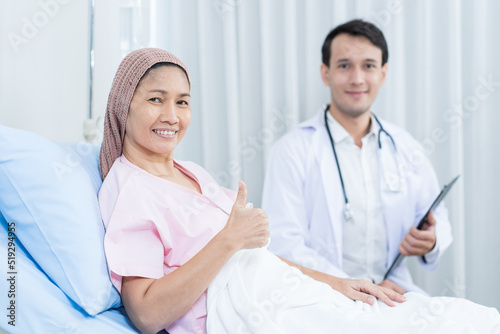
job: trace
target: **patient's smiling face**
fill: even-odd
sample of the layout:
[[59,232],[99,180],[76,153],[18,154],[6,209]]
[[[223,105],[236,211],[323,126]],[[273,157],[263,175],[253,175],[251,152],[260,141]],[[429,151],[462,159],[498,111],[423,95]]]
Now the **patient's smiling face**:
[[135,91],[130,105],[123,144],[123,154],[130,160],[144,159],[151,161],[155,161],[167,159],[172,159],[174,149],[182,139],[190,123],[192,116],[190,106],[190,86],[185,73],[178,67],[174,65],[168,65],[151,69],[141,80]]

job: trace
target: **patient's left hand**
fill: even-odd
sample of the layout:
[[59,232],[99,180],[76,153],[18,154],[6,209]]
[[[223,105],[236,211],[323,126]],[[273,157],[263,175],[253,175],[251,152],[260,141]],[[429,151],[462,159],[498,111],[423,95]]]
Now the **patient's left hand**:
[[384,287],[376,285],[367,280],[357,279],[340,279],[333,287],[338,291],[342,293],[349,298],[353,300],[358,300],[373,305],[375,302],[375,297],[379,299],[389,306],[394,307],[396,302],[403,302],[407,299],[403,295]]

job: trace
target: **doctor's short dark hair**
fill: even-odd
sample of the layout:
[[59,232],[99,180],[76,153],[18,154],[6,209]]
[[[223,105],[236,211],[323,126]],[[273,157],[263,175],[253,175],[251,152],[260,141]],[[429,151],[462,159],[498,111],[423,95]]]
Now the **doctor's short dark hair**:
[[355,19],[338,26],[329,32],[329,33],[326,37],[322,47],[322,62],[328,67],[329,65],[331,54],[331,44],[333,39],[340,34],[347,34],[353,36],[359,36],[367,38],[370,42],[382,51],[382,67],[388,60],[388,50],[385,38],[381,30],[372,23],[359,19]]

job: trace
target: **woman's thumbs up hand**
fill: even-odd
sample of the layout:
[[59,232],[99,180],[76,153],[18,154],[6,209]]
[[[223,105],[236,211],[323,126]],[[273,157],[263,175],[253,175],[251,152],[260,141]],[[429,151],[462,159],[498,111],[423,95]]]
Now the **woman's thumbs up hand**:
[[269,235],[268,217],[266,213],[261,209],[248,208],[246,204],[247,196],[247,189],[244,182],[240,180],[236,200],[233,206],[228,220],[225,227],[221,232],[225,233],[235,244],[238,250],[262,247],[268,243]]

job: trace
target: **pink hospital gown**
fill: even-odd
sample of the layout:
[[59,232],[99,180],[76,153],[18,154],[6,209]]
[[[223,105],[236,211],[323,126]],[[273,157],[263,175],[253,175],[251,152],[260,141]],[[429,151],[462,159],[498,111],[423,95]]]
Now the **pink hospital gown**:
[[[178,168],[198,182],[203,194],[201,195],[169,181],[152,175],[131,163],[123,155],[115,161],[100,190],[99,199],[103,220],[106,227],[105,249],[112,282],[120,292],[122,276],[137,276],[157,279],[173,271],[184,264],[198,252],[224,227],[232,208],[236,194],[220,187],[204,169],[192,162],[174,163]],[[189,333],[206,333],[206,291],[196,302],[186,314],[166,329],[170,334]]]

